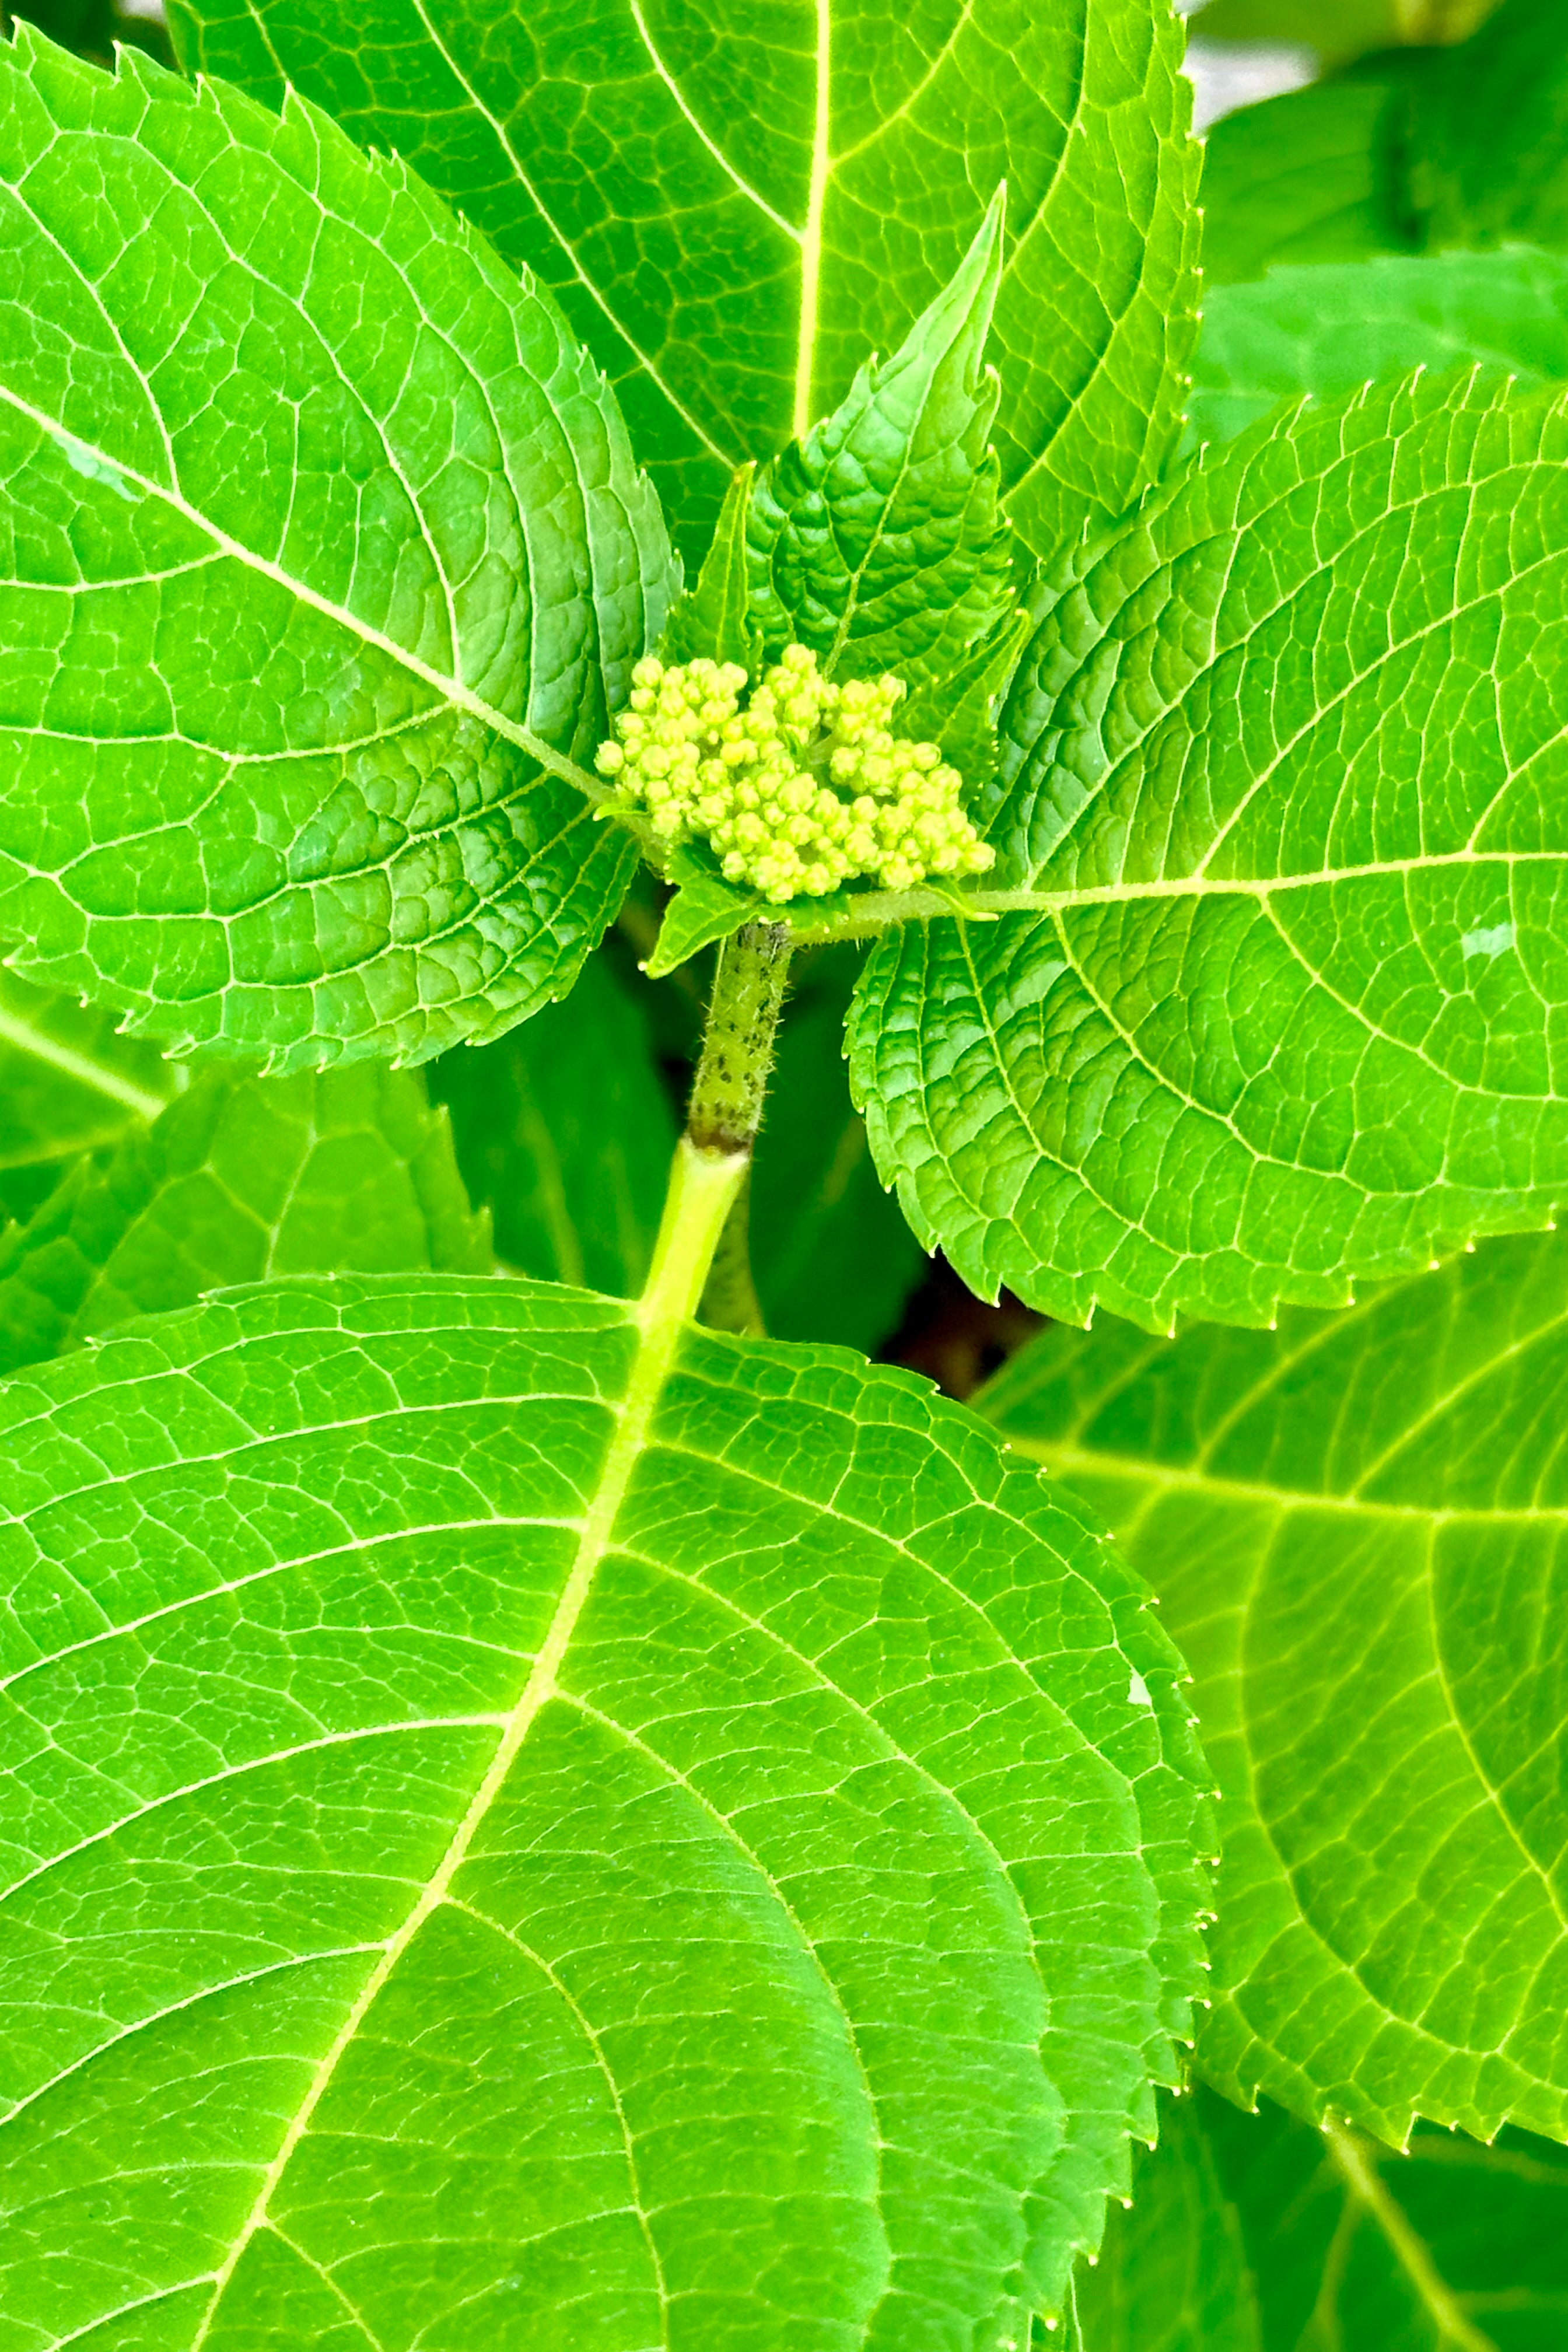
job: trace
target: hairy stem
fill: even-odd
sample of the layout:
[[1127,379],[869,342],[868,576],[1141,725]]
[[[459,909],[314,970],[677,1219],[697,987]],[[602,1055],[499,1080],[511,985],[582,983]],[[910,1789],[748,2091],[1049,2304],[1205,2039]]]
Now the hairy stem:
[[790,954],[791,936],[786,924],[757,922],[746,925],[723,942],[720,951],[700,1065],[689,1104],[686,1137],[698,1150],[721,1153],[750,1152],[759,1128]]

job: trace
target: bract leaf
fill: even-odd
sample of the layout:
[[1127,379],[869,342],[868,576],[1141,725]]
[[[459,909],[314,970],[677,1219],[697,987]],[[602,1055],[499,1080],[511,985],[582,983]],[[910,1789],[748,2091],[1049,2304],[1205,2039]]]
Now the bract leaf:
[[755,468],[751,463],[737,470],[726,494],[714,534],[694,588],[680,594],[672,607],[658,650],[668,664],[684,664],[699,656],[738,665],[754,677],[760,660],[759,635],[751,611],[746,544],[746,528]]
[[1568,1099],[1557,1034],[1568,991],[1562,912],[1568,869],[1568,673],[1553,651],[1568,594],[1568,416],[1560,395],[1426,378],[1321,406],[1223,448],[1053,581],[999,722],[1005,753],[985,825],[1000,858],[982,897],[1005,914],[984,930],[945,919],[884,937],[868,961],[850,1031],[855,1080],[879,1163],[920,1233],[985,1296],[1004,1282],[1029,1305],[1081,1323],[1099,1303],[1161,1330],[1183,1315],[1266,1323],[1279,1302],[1344,1305],[1355,1282],[1417,1269],[1479,1234],[1543,1226],[1568,1192]]
[[0,729],[8,783],[0,810],[0,923],[26,974],[129,1011],[136,1026],[178,1044],[249,1052],[287,1069],[363,1054],[417,1060],[452,1041],[499,1031],[564,990],[617,902],[635,853],[626,836],[594,825],[578,782],[634,661],[661,625],[674,572],[656,501],[634,467],[612,396],[554,310],[396,163],[363,158],[325,119],[292,100],[282,121],[236,93],[193,89],[128,51],[112,80],[22,29],[0,52],[0,208],[14,272],[0,289],[0,468],[6,527],[0,618],[11,652]]
[[1228,439],[1289,398],[1349,394],[1370,379],[1472,365],[1512,376],[1523,384],[1568,382],[1568,257],[1519,247],[1509,251],[1378,257],[1354,264],[1275,268],[1260,282],[1214,288],[1206,299],[1191,402],[1191,419],[1196,439]]
[[972,1419],[905,1376],[830,1351],[725,1339],[563,1288],[424,1276],[279,1286],[169,1318],[5,1386],[10,1771],[4,2011],[6,2306],[40,2341],[157,2326],[162,2343],[296,2352],[302,2344],[440,2341],[457,2352],[530,2347],[939,2347],[1021,2335],[1030,2304],[1051,2309],[1152,2107],[1194,1979],[1195,1759],[1172,1652],[1109,1544]]
[[[1552,2142],[1510,2128],[1491,2147],[1421,2126],[1402,2156],[1337,2126],[1321,2134],[1269,2105],[1249,2117],[1202,2089],[1192,2098],[1161,2101],[1161,2146],[1136,2166],[1132,2210],[1111,2215],[1100,2267],[1079,2274],[1079,2352],[1555,2352],[1568,2300],[1568,2154]],[[1161,2281],[1178,2293],[1162,2305]]]
[[1568,1834],[1568,1738],[1561,1699],[1568,1655],[1561,1565],[1568,1507],[1558,1404],[1568,1379],[1568,1243],[1556,1234],[1496,1242],[1441,1270],[1385,1289],[1339,1318],[1290,1313],[1273,1333],[1197,1331],[1167,1344],[1109,1324],[1092,1336],[1047,1332],[998,1377],[981,1403],[1004,1432],[1103,1507],[1160,1596],[1164,1620],[1193,1665],[1195,1705],[1221,1789],[1224,1856],[1212,1943],[1215,2005],[1199,2031],[1198,2061],[1207,2077],[1238,2099],[1262,2089],[1312,2121],[1332,2112],[1400,2145],[1415,2115],[1489,2137],[1504,2120],[1568,2138],[1568,1944],[1560,1877]]
[[1174,437],[1193,331],[1198,149],[1190,138],[1180,28],[1162,0],[942,0],[918,16],[899,0],[819,0],[739,19],[710,0],[677,9],[658,0],[542,0],[500,20],[489,0],[367,0],[337,21],[301,0],[174,0],[171,23],[184,59],[279,103],[286,79],[328,108],[358,139],[399,150],[431,184],[468,209],[510,259],[539,272],[619,389],[637,444],[699,556],[735,467],[776,451],[843,400],[868,350],[891,351],[961,262],[998,181],[1009,183],[1017,226],[997,301],[996,337],[1006,391],[996,438],[1016,523],[1038,552],[1077,538],[1086,516],[1119,512],[1157,472]]
[[679,844],[667,854],[665,870],[676,887],[662,914],[658,940],[645,967],[649,978],[659,979],[682,966],[703,947],[728,937],[767,909],[767,902],[758,894],[724,879],[712,849],[704,841]]
[[27,1216],[58,1181],[66,1165],[82,1152],[101,1150],[156,1115],[179,1089],[184,1074],[165,1063],[153,1045],[121,1034],[111,1014],[33,985],[0,966],[0,1215]]
[[416,1077],[376,1068],[281,1078],[206,1071],[151,1127],[133,1129],[109,1159],[80,1160],[26,1223],[0,1238],[0,1372],[45,1358],[142,1312],[186,1306],[214,1288],[293,1273],[420,1270],[487,1271],[491,1258],[487,1231],[469,1211],[444,1118],[432,1115]]
[[1009,606],[1010,533],[1000,510],[1000,468],[989,446],[1001,385],[983,362],[1002,267],[1005,192],[1000,188],[958,272],[921,315],[891,359],[863,364],[845,401],[763,470],[753,491],[748,530],[752,614],[771,659],[793,641],[816,651],[825,676],[855,678],[883,673],[942,680],[992,630]]
[[507,1265],[531,1276],[585,1285],[614,1297],[637,1297],[647,1271],[676,1138],[673,1114],[653,1060],[643,1003],[622,988],[601,954],[589,961],[569,999],[488,1047],[461,1049],[431,1067],[430,1090],[448,1107],[458,1160],[471,1198],[492,1213],[497,1253]]

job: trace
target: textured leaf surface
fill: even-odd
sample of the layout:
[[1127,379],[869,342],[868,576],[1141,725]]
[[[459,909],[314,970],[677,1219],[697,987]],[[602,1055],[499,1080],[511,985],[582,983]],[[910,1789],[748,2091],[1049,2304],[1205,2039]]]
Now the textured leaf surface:
[[[1510,2129],[1491,2147],[1422,2127],[1404,2156],[1337,2128],[1321,2135],[1270,2106],[1249,2117],[1201,2090],[1193,2100],[1162,2101],[1160,2149],[1136,2166],[1131,2212],[1112,2214],[1099,2270],[1079,2274],[1081,2352],[1557,2352],[1568,2326],[1568,2154],[1552,2143]],[[1156,2291],[1162,2278],[1199,2291],[1162,2308]]]
[[1001,383],[983,363],[1001,268],[1005,206],[1000,190],[963,263],[889,360],[863,366],[843,404],[761,472],[748,519],[752,606],[767,654],[775,660],[791,641],[814,648],[826,676],[852,678],[893,674],[943,682],[1003,617],[1009,604],[1010,535],[1000,513],[1000,468],[990,444]]
[[643,1006],[619,984],[602,956],[589,961],[571,997],[490,1047],[460,1050],[431,1071],[432,1092],[449,1108],[458,1162],[472,1198],[492,1213],[497,1250],[507,1265],[531,1277],[589,1286],[614,1297],[636,1297],[647,1271],[676,1138],[674,1118],[651,1053]]
[[313,0],[181,0],[171,13],[184,57],[277,102],[286,77],[368,142],[392,146],[479,222],[508,257],[539,271],[616,383],[635,436],[698,554],[733,468],[773,453],[842,400],[869,348],[889,352],[957,267],[998,181],[1008,181],[1015,230],[997,312],[996,353],[1008,391],[997,443],[1020,530],[1039,550],[1077,536],[1086,510],[1118,511],[1158,469],[1174,433],[1192,325],[1196,147],[1187,139],[1180,32],[1163,0],[943,0],[916,14],[894,1],[792,0],[739,17],[709,0],[552,0],[502,18],[483,0],[372,0],[353,11],[336,42]]
[[359,1069],[289,1078],[259,1078],[218,1070],[204,1074],[150,1129],[137,1128],[107,1161],[84,1160],[65,1178],[28,1223],[0,1239],[0,1372],[47,1357],[135,1315],[191,1305],[207,1290],[284,1275],[334,1272],[487,1271],[491,1262],[488,1233],[468,1209],[444,1119],[431,1115],[422,1087],[410,1074]]
[[751,1193],[752,1258],[767,1330],[776,1338],[835,1341],[873,1352],[898,1325],[905,1301],[925,1270],[924,1255],[896,1205],[877,1177],[861,1119],[850,1098],[842,1050],[843,1025],[856,961],[850,950],[830,950],[807,968],[782,1030],[766,1122],[758,1144]]
[[1568,875],[1568,676],[1556,654],[1568,593],[1568,422],[1560,397],[1426,379],[1310,411],[1273,439],[1244,436],[1053,583],[1001,718],[1005,759],[987,827],[1000,856],[985,901],[1015,910],[984,929],[944,919],[887,935],[868,961],[852,1028],[855,1077],[877,1157],[922,1239],[938,1240],[970,1285],[1081,1323],[1097,1303],[1163,1329],[1179,1314],[1267,1322],[1279,1302],[1342,1305],[1356,1280],[1413,1270],[1479,1234],[1542,1226],[1568,1192],[1563,893]]
[[1505,252],[1374,257],[1363,263],[1277,268],[1258,283],[1215,287],[1206,299],[1189,411],[1196,439],[1228,439],[1289,397],[1346,394],[1372,378],[1404,375],[1418,366],[1438,372],[1469,364],[1511,374],[1523,384],[1568,381],[1568,257],[1521,247]]
[[118,1034],[114,1016],[34,985],[0,968],[0,1204],[12,1215],[26,1215],[52,1187],[65,1164],[80,1152],[106,1146],[158,1112],[177,1090],[184,1074],[165,1064],[153,1045]]
[[556,314],[395,164],[369,161],[298,102],[282,122],[233,93],[197,92],[128,54],[114,81],[22,34],[0,54],[0,615],[8,647],[0,722],[8,783],[0,814],[0,929],[20,939],[27,972],[124,1008],[156,1035],[262,1055],[289,1068],[369,1052],[409,1059],[507,1025],[564,990],[624,887],[632,845],[593,824],[581,793],[553,772],[590,754],[631,663],[660,625],[672,575],[662,525],[605,386]]
[[1562,1404],[1568,1389],[1568,1244],[1555,1234],[1495,1243],[1444,1270],[1388,1289],[1338,1319],[1292,1314],[1273,1333],[1194,1332],[1172,1345],[1120,1328],[1046,1335],[997,1378],[984,1402],[1000,1427],[1102,1507],[1161,1599],[1163,1620],[1194,1670],[1194,1703],[1221,1788],[1224,1858],[1212,1943],[1215,2003],[1198,2037],[1199,2064],[1219,2086],[1245,2099],[1259,2087],[1312,2119],[1329,2109],[1398,2142],[1414,2114],[1489,2136],[1503,2119],[1568,2138],[1568,1613],[1563,1582],[1568,1509]]
[[400,2346],[923,2351],[1017,2338],[1023,2297],[1053,2298],[1152,2108],[1192,1971],[1194,1761],[1172,1654],[1109,1545],[972,1420],[909,1379],[838,1354],[722,1339],[563,1289],[430,1278],[288,1286],[172,1318],[5,1386],[11,1887],[5,1904],[5,2305],[16,2341],[269,2347]]

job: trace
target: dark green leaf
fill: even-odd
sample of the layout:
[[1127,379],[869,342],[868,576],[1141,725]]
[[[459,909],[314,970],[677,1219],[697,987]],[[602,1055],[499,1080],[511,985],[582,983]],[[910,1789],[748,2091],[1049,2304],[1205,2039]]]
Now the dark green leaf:
[[834,1341],[873,1352],[898,1325],[906,1299],[925,1269],[925,1258],[891,1196],[884,1191],[871,1160],[863,1122],[850,1100],[842,1047],[844,1021],[855,971],[853,952],[837,949],[814,960],[784,1019],[766,1120],[758,1145],[751,1197],[751,1246],[755,1284],[769,1332],[778,1338]]
[[1568,996],[1568,667],[1559,655],[1568,596],[1568,414],[1560,396],[1426,378],[1309,410],[1274,437],[1244,436],[1056,576],[1000,720],[1005,760],[986,826],[1000,860],[981,898],[1005,916],[984,929],[944,919],[884,937],[868,961],[851,1027],[853,1070],[878,1160],[916,1227],[985,1297],[1004,1283],[1031,1306],[1081,1323],[1099,1303],[1160,1329],[1184,1315],[1267,1323],[1279,1303],[1343,1305],[1356,1282],[1419,1268],[1476,1235],[1543,1226],[1568,1194],[1568,1087],[1560,1038]]
[[1346,394],[1371,378],[1403,375],[1419,366],[1436,371],[1465,364],[1509,373],[1523,383],[1568,381],[1568,257],[1520,247],[1507,252],[1376,257],[1362,263],[1275,268],[1259,283],[1215,288],[1207,298],[1190,412],[1197,438],[1229,439],[1289,397]]
[[0,1215],[28,1215],[78,1154],[103,1149],[158,1114],[182,1084],[184,1073],[165,1063],[153,1045],[120,1034],[113,1015],[29,984],[14,972],[0,967]]
[[1568,1612],[1563,1588],[1568,1482],[1562,1406],[1568,1391],[1568,1234],[1493,1242],[1452,1265],[1379,1292],[1341,1318],[1289,1313],[1271,1333],[1195,1330],[1173,1345],[1109,1323],[1089,1338],[1057,1329],[1030,1345],[977,1401],[1007,1436],[1103,1508],[1152,1586],[1195,1675],[1194,1702],[1222,1790],[1223,1863],[1212,1947],[1215,2005],[1199,2032],[1198,2061],[1210,2080],[1244,2101],[1260,2088],[1310,2119],[1339,2114],[1398,2144],[1415,2115],[1489,2137],[1504,2120],[1568,2137],[1568,1939],[1562,1873],[1568,1844]]
[[753,677],[759,667],[758,633],[751,612],[746,545],[747,521],[755,468],[751,463],[739,469],[731,483],[695,587],[679,596],[673,606],[658,649],[668,663],[683,664],[700,656],[737,664]]
[[1170,1649],[1109,1544],[974,1421],[904,1375],[825,1352],[728,1339],[561,1287],[405,1276],[239,1293],[5,1385],[8,1843],[1,1997],[6,2315],[27,2341],[277,2352],[437,2342],[450,2352],[802,2352],[1001,2345],[1063,2294],[1073,2248],[1098,2238],[1104,2192],[1126,2184],[1128,2130],[1148,2136],[1194,1976],[1194,1757]]
[[466,207],[511,262],[538,270],[619,389],[639,450],[655,467],[690,557],[700,553],[736,466],[774,453],[843,399],[869,350],[891,351],[958,266],[998,182],[1007,181],[1017,226],[997,303],[996,333],[1006,392],[996,438],[1016,524],[1040,552],[1077,537],[1086,513],[1119,512],[1157,472],[1173,440],[1192,336],[1197,150],[1189,138],[1179,29],[1163,0],[944,0],[919,14],[896,0],[737,15],[706,0],[679,10],[621,0],[544,0],[500,15],[489,0],[365,0],[334,22],[313,0],[174,0],[171,14],[183,57],[277,103],[287,78],[366,142],[398,149],[433,186]]
[[1350,261],[1383,250],[1411,249],[1416,232],[1401,203],[1388,153],[1391,123],[1405,120],[1396,83],[1367,78],[1311,85],[1226,116],[1214,125],[1206,139],[1202,186],[1204,208],[1203,268],[1210,286],[1256,279],[1273,265]]
[[432,1092],[448,1107],[459,1165],[473,1199],[491,1211],[498,1251],[506,1264],[527,1276],[591,1286],[613,1297],[635,1297],[647,1273],[675,1141],[674,1119],[651,1055],[642,1003],[628,996],[601,956],[590,960],[571,996],[495,1045],[445,1056],[431,1071]]
[[941,681],[1004,619],[1010,602],[1010,536],[1000,511],[1000,468],[989,445],[1001,385],[983,362],[1002,266],[1005,192],[1000,189],[957,274],[922,314],[891,360],[863,365],[841,406],[763,470],[753,491],[748,533],[753,614],[771,659],[793,641],[812,647],[828,677],[864,677],[887,673]]
[[662,523],[606,389],[556,314],[396,163],[361,157],[336,129],[296,101],[282,122],[233,92],[196,91],[128,52],[114,81],[23,32],[0,52],[0,218],[10,259],[0,278],[0,625],[9,649],[0,708],[0,921],[28,975],[129,1010],[139,1029],[301,1067],[363,1053],[416,1060],[458,1039],[496,1033],[564,991],[619,899],[635,853],[626,835],[593,824],[578,780],[636,658],[661,626],[673,576]]
[[488,1270],[489,1234],[468,1209],[444,1119],[431,1116],[421,1084],[409,1074],[362,1069],[284,1079],[206,1072],[150,1127],[132,1131],[108,1160],[79,1161],[30,1221],[0,1239],[0,1372],[58,1352],[137,1314],[187,1306],[210,1289],[279,1276],[336,1271]]
[[[1254,2169],[1265,2168],[1278,2136],[1256,2119],[1240,2117],[1210,2092],[1161,2097],[1158,2148],[1135,2159],[1131,2209],[1110,2213],[1098,2264],[1081,2264],[1075,2279],[1075,2312],[1068,2352],[1268,2352],[1244,2226],[1224,2183],[1210,2126],[1215,2126],[1225,2146],[1234,2137],[1247,2145]],[[1285,2124],[1292,2142],[1304,2141],[1315,2166],[1324,2161],[1324,2142],[1302,2126]],[[1279,2352],[1303,2352],[1300,2332],[1279,2337]]]

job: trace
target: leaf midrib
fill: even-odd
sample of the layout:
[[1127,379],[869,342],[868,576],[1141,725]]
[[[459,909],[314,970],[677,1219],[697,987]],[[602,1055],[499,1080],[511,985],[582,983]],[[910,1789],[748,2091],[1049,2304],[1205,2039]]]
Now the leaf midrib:
[[142,1087],[88,1055],[54,1040],[19,1016],[0,1009],[0,1042],[14,1047],[151,1122],[166,1108],[166,1098]]

